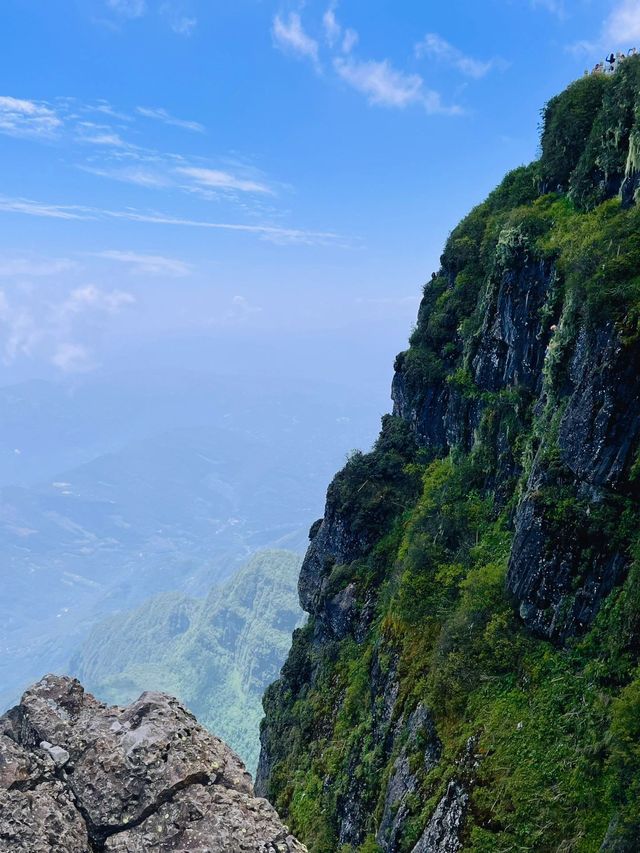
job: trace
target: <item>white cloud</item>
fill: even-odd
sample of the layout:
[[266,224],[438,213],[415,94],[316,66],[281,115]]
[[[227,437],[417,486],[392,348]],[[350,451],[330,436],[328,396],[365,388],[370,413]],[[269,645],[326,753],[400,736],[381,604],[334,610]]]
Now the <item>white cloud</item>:
[[77,287],[60,296],[60,287],[57,281],[49,291],[54,294],[53,298],[47,299],[41,288],[12,288],[10,300],[5,292],[0,290],[0,355],[5,364],[9,364],[20,358],[40,357],[45,359],[56,368],[65,372],[77,372],[92,369],[95,365],[92,353],[92,344],[105,318],[116,314],[123,308],[132,304],[135,297],[122,290],[105,290],[92,285]]
[[422,77],[417,74],[407,74],[393,68],[388,60],[380,61],[360,61],[338,57],[334,61],[334,66],[340,77],[356,90],[366,95],[369,103],[386,107],[403,108],[413,104],[418,104],[424,107],[429,114],[460,112],[459,108],[443,106],[439,93],[426,89]]
[[64,342],[57,345],[51,357],[51,363],[60,370],[65,373],[83,373],[91,371],[96,365],[91,353],[84,345],[72,342]]
[[40,217],[54,217],[64,219],[107,219],[111,218],[134,222],[144,222],[154,224],[179,226],[236,232],[252,234],[278,244],[303,244],[307,245],[346,244],[346,239],[333,232],[316,231],[267,225],[251,225],[239,223],[215,222],[177,217],[160,213],[139,212],[133,209],[114,210],[45,204],[31,200],[0,197],[0,211],[25,214]]
[[86,172],[97,176],[132,184],[143,187],[156,189],[165,188],[171,186],[171,181],[165,176],[156,172],[140,167],[121,167],[115,168],[111,167],[105,168],[83,165],[77,167]]
[[640,40],[640,0],[620,0],[613,8],[601,25],[599,34],[594,39],[583,39],[567,46],[567,51],[578,55],[585,54],[597,55],[598,51],[608,52],[613,49],[618,48],[627,49],[638,44]]
[[564,0],[531,0],[531,5],[534,9],[541,8],[560,17],[565,17],[566,9]]
[[336,3],[332,3],[326,10],[323,16],[323,25],[326,39],[331,46],[332,46],[341,38],[342,28],[338,22],[335,13]]
[[349,28],[344,31],[344,37],[342,43],[342,49],[343,53],[347,54],[351,52],[359,40],[359,34],[353,29]]
[[105,147],[128,148],[129,146],[117,133],[109,132],[98,132],[94,134],[82,135],[81,142]]
[[136,301],[132,294],[119,290],[105,291],[93,285],[88,285],[72,290],[67,299],[62,302],[58,309],[61,316],[79,314],[89,310],[104,312],[111,314],[117,313],[123,306],[132,304]]
[[326,10],[323,16],[323,27],[326,40],[330,47],[333,48],[340,43],[340,47],[343,53],[347,54],[351,52],[359,40],[358,34],[355,30],[350,28],[344,29],[337,19],[336,14],[337,4],[337,0],[333,1]]
[[[332,67],[336,74],[354,89],[365,95],[370,104],[388,107],[403,108],[411,104],[421,105],[429,114],[460,114],[460,107],[444,107],[440,94],[427,88],[420,74],[404,72],[393,67],[389,60],[360,60],[352,56],[352,52],[359,39],[358,33],[351,28],[344,29],[336,17],[337,0],[331,0],[322,18],[325,39],[332,53]],[[302,57],[311,59],[319,70],[320,66],[318,42],[304,32],[299,13],[291,13],[286,22],[279,16],[274,19],[273,34],[277,46],[291,51]]]
[[5,293],[0,290],[0,347],[4,364],[10,364],[20,356],[31,356],[41,336],[30,312],[23,307],[10,304]]
[[232,304],[231,308],[227,313],[227,319],[234,320],[243,320],[253,315],[261,313],[263,309],[259,306],[252,303],[245,297],[241,295],[235,295],[232,300]]
[[625,45],[629,47],[640,39],[640,0],[622,0],[613,10],[605,22],[604,27],[604,39],[613,46]]
[[131,18],[138,18],[143,16],[147,10],[145,0],[107,0],[107,4],[108,8],[124,17]]
[[128,210],[126,211],[103,211],[105,216],[137,222],[143,222],[162,225],[170,225],[245,233],[253,234],[275,243],[282,244],[300,244],[309,245],[340,244],[346,242],[338,234],[330,232],[322,232],[266,225],[251,225],[235,223],[214,222],[175,217],[159,214],[140,213]]
[[179,167],[175,171],[183,176],[191,178],[198,184],[211,189],[232,190],[248,193],[267,193],[272,194],[272,190],[264,184],[248,179],[240,178],[224,171],[197,167]]
[[17,278],[32,278],[56,275],[73,270],[77,265],[74,261],[65,258],[41,259],[35,259],[20,257],[14,258],[0,258],[0,277]]
[[21,198],[11,198],[0,196],[0,211],[15,213],[21,213],[38,217],[53,218],[68,220],[83,220],[93,218],[89,212],[88,209],[76,206],[51,205]]
[[272,31],[275,42],[282,49],[290,51],[300,56],[310,59],[317,65],[319,60],[319,47],[317,42],[304,31],[299,13],[291,12],[286,22],[278,15],[274,18]]
[[416,45],[415,52],[418,57],[428,57],[435,60],[439,63],[455,68],[463,74],[470,77],[478,79],[485,76],[496,64],[496,60],[481,61],[468,56],[436,33],[427,33],[421,42]]
[[197,132],[204,132],[205,128],[199,122],[180,119],[170,115],[166,109],[161,108],[137,107],[136,112],[147,118],[158,120],[166,124]]
[[85,106],[85,109],[90,112],[97,112],[122,121],[131,121],[130,116],[118,111],[112,107],[112,105],[105,101],[99,101],[96,105],[90,106]]
[[168,1],[163,3],[159,7],[160,14],[165,17],[174,33],[185,37],[189,37],[195,29],[198,23],[197,18],[184,12],[184,5],[180,2],[171,2]]
[[130,267],[132,272],[152,275],[176,277],[185,277],[191,273],[192,267],[183,261],[159,255],[138,253],[138,252],[114,250],[106,250],[95,254],[96,257],[124,264]]
[[183,16],[174,21],[171,25],[173,31],[177,34],[185,36],[190,36],[197,26],[197,19],[193,17],[189,17]]
[[5,96],[0,96],[0,133],[16,136],[50,137],[61,127],[62,122],[58,115],[50,107],[34,101]]

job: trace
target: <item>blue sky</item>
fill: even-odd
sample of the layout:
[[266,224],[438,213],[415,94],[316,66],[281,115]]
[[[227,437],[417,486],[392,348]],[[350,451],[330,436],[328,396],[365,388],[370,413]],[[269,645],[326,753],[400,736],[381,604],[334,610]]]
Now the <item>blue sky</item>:
[[[198,364],[215,355],[221,369],[253,362],[267,372],[288,369],[332,379],[347,372],[388,383],[393,353],[403,347],[414,319],[421,285],[435,267],[448,231],[512,168],[535,157],[540,107],[611,48],[640,46],[640,0],[451,0],[447,3],[363,0],[288,2],[268,0],[3,0],[0,11],[0,376],[4,382],[27,376],[73,375],[160,358],[170,362],[173,350]],[[191,349],[184,342],[207,341]]]

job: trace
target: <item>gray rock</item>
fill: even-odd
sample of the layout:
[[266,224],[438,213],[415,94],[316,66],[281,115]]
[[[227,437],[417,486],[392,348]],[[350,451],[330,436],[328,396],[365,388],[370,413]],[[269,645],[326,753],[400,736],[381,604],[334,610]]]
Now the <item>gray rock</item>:
[[51,758],[47,756],[42,757],[30,753],[21,747],[6,735],[0,735],[0,789],[27,788],[38,780],[53,778],[53,763]]
[[329,630],[332,636],[337,639],[342,639],[347,635],[357,614],[356,584],[352,583],[326,601],[322,626]]
[[86,693],[76,679],[48,676],[25,693],[20,705],[0,720],[0,778],[0,848],[4,851],[85,851],[91,849],[122,851],[198,851],[210,853],[304,851],[304,847],[292,839],[269,803],[254,797],[251,779],[239,758],[221,741],[207,732],[174,698],[158,693],[145,693],[128,708],[108,707]]
[[[597,526],[589,526],[588,519],[592,512],[607,503],[613,513],[624,489],[633,497],[629,476],[640,436],[640,345],[622,346],[613,327],[608,326],[595,332],[582,329],[577,335],[568,358],[566,404],[559,426],[558,447],[564,468],[562,475],[548,463],[545,446],[539,452],[515,518],[515,533],[506,585],[519,607],[521,617],[536,634],[560,641],[583,631],[593,622],[603,600],[624,577],[629,559],[627,549],[604,536]],[[580,537],[559,535],[558,526],[548,515],[543,498],[546,490],[560,487],[584,510]]]
[[458,853],[462,848],[462,842],[460,837],[469,802],[469,796],[463,784],[453,779],[449,784],[446,793],[440,801],[422,836],[413,849],[412,853]]
[[43,741],[40,746],[47,752],[52,759],[55,765],[61,767],[65,765],[69,760],[70,756],[68,751],[58,746],[54,746],[45,741]]
[[540,315],[554,278],[551,264],[530,256],[527,247],[512,238],[514,245],[508,247],[508,258],[499,266],[490,283],[489,294],[479,346],[473,361],[474,378],[478,387],[487,391],[496,391],[517,385],[539,393],[542,383],[542,366],[551,334],[550,329],[551,319],[542,328]]
[[318,615],[321,611],[320,605],[332,567],[339,565],[348,564],[365,553],[371,544],[353,533],[346,522],[334,508],[328,494],[324,517],[320,524],[315,523],[310,532],[312,537],[302,565],[298,583],[298,589],[301,606],[310,614]]
[[442,753],[442,745],[437,735],[433,719],[427,708],[421,702],[408,719],[405,729],[407,741],[396,759],[387,786],[382,816],[376,837],[376,841],[383,851],[394,851],[398,849],[398,843],[402,835],[409,812],[406,798],[418,788],[418,782],[416,775],[410,771],[410,754],[420,747],[424,749],[423,768],[427,773],[435,767],[439,761]]
[[572,392],[560,424],[558,441],[563,460],[579,479],[593,486],[618,490],[627,480],[640,437],[640,345],[623,346],[613,326],[609,325],[595,332],[588,332],[583,329],[578,336],[569,367]]
[[[215,786],[213,790],[203,786],[195,786],[179,793],[170,801],[164,804],[139,826],[111,837],[106,842],[105,853],[145,853],[153,849],[188,851],[192,853],[240,853],[246,851],[265,853],[300,853],[306,849],[289,834],[287,828],[281,824],[273,807],[265,799],[249,798],[240,792]],[[158,839],[162,839],[162,846],[158,847]]]
[[0,790],[0,849],[9,853],[86,853],[90,849],[86,825],[74,804],[70,793],[60,781],[42,783],[32,790]]

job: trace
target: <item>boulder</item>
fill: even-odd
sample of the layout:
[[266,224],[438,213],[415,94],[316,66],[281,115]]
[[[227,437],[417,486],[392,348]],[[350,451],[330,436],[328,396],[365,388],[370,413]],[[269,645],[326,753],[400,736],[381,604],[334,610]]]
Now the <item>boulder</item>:
[[185,853],[301,853],[306,849],[289,834],[268,802],[254,796],[252,781],[240,759],[227,745],[204,729],[176,699],[161,693],[145,693],[127,708],[106,706],[85,691],[76,679],[48,675],[25,693],[19,705],[0,719],[0,848],[4,851],[64,851],[70,853],[89,851],[181,851]]

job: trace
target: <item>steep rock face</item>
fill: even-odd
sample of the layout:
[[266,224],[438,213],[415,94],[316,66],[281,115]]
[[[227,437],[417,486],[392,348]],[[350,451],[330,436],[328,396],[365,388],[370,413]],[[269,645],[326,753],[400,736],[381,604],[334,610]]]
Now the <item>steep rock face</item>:
[[568,370],[571,389],[568,402],[559,427],[558,443],[563,461],[581,481],[598,488],[604,488],[617,492],[628,488],[629,475],[640,435],[640,344],[625,345],[611,323],[593,332],[582,328],[577,337]]
[[406,729],[406,741],[400,753],[393,763],[390,777],[386,789],[382,815],[376,837],[376,842],[383,851],[392,851],[397,849],[403,827],[408,815],[407,799],[419,788],[416,773],[411,767],[410,754],[422,746],[423,757],[421,762],[422,768],[427,773],[436,767],[441,757],[442,745],[437,735],[433,718],[427,709],[421,703],[408,719]]
[[317,613],[326,588],[326,583],[332,568],[337,565],[343,565],[351,562],[366,552],[371,543],[365,537],[350,529],[349,520],[341,516],[329,498],[324,518],[311,528],[310,544],[301,569],[298,584],[299,595],[301,606],[309,613]]
[[[617,534],[625,507],[624,494],[637,498],[637,486],[629,479],[640,434],[640,346],[623,346],[617,331],[609,325],[593,332],[581,327],[572,344],[566,376],[556,405],[562,413],[557,434],[558,458],[549,460],[548,445],[541,446],[515,517],[515,535],[506,585],[518,602],[521,615],[530,627],[547,637],[564,639],[581,632],[592,623],[603,600],[620,581],[629,562],[625,544]],[[559,498],[575,503],[574,517],[557,518]],[[606,523],[615,528],[605,535]]]
[[502,239],[499,267],[489,284],[478,348],[471,362],[475,384],[480,391],[496,392],[517,386],[532,393],[539,392],[542,385],[542,367],[551,332],[549,328],[554,319],[547,317],[544,326],[541,314],[556,277],[552,265],[535,257],[522,234],[517,231],[513,234],[506,233]]
[[353,455],[329,487],[324,519],[314,525],[299,587],[310,621],[296,636],[280,678],[265,694],[258,785],[315,853],[420,853],[519,849],[634,850],[639,836],[640,761],[630,745],[640,736],[640,537],[640,211],[635,204],[640,168],[640,57],[626,62],[615,76],[589,75],[549,102],[544,111],[541,159],[514,172],[455,228],[425,289],[409,348],[396,358],[392,392],[394,406],[371,453]]
[[89,850],[106,851],[170,850],[280,853],[304,851],[304,847],[291,837],[268,802],[254,798],[250,776],[236,755],[221,741],[205,731],[176,700],[164,694],[146,693],[128,708],[108,707],[85,692],[77,680],[49,675],[25,693],[20,704],[0,719],[0,845],[5,851],[85,853]]

